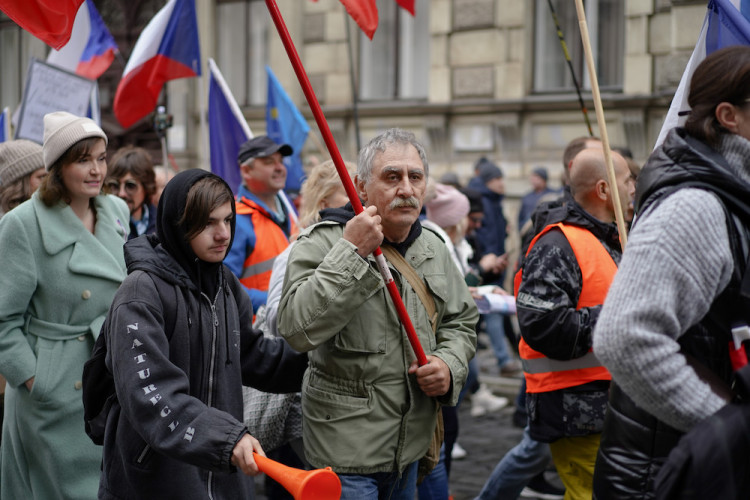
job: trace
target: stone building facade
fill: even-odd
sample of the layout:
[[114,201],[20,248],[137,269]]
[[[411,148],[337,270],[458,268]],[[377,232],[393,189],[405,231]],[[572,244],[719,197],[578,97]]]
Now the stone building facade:
[[[426,146],[434,175],[453,170],[464,181],[469,180],[476,160],[484,155],[501,166],[506,175],[508,219],[514,221],[515,199],[528,190],[527,174],[536,166],[548,166],[552,186],[559,185],[561,151],[568,140],[588,133],[547,0],[416,0],[416,17],[399,8],[394,0],[378,0],[380,26],[371,42],[357,29],[338,0],[277,0],[344,159],[355,159],[358,133],[361,143],[387,127],[398,126],[412,130]],[[673,94],[692,51],[706,12],[706,0],[585,0],[610,144],[629,147],[637,161],[644,162],[652,149]],[[318,129],[262,0],[196,0],[203,60],[214,57],[255,133],[264,132],[265,64],[269,65],[311,124],[313,137],[306,144],[304,155],[327,158]],[[160,0],[94,0],[124,54],[100,80],[104,127],[117,145],[132,142],[159,148],[147,119],[125,132],[110,113],[114,89],[139,31],[164,2]],[[170,82],[163,97],[176,122],[169,134],[170,149],[180,167],[208,165],[200,118],[206,100],[208,67],[203,65],[204,82],[195,79]],[[29,55],[44,59],[47,47],[19,30],[8,18],[0,17],[0,106],[17,106],[22,92],[24,68]],[[573,0],[553,1],[595,135],[599,135]],[[356,108],[352,98],[354,88],[358,96]]]

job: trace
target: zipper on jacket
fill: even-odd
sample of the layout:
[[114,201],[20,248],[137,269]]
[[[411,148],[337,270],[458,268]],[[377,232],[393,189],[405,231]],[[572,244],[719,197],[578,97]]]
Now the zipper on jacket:
[[[212,327],[211,350],[209,368],[207,400],[207,407],[213,407],[213,390],[215,374],[216,360],[217,327],[219,326],[218,317],[216,311],[215,302],[212,303],[208,296],[204,293],[201,292],[202,297],[204,297],[211,307],[212,316]],[[209,499],[213,500],[213,472],[209,471],[207,481],[207,494]]]
[[208,389],[207,398],[207,406],[212,407],[213,403],[213,390],[215,374],[217,345],[216,347],[217,337],[218,317],[216,311],[215,303],[211,302],[207,295],[200,293],[206,299],[210,306],[212,314],[212,327],[211,350],[209,369]]

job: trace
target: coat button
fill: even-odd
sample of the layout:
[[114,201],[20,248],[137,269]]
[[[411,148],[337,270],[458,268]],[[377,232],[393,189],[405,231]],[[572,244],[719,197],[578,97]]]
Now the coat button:
[[77,390],[81,390],[82,386],[82,381],[76,381],[74,385],[76,391]]
[[88,300],[91,296],[91,292],[88,290],[84,290],[81,295],[84,300]]
[[85,335],[81,335],[77,337],[77,340],[81,342],[85,341],[86,340],[86,336]]

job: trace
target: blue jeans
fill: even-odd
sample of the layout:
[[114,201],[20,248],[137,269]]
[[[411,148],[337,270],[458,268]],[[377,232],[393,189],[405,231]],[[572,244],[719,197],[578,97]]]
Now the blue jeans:
[[458,402],[456,406],[458,408],[467,392],[474,393],[479,387],[479,364],[475,355],[468,363],[468,374],[464,385],[459,395]]
[[490,339],[493,350],[498,362],[498,366],[501,367],[511,360],[511,357],[508,349],[506,340],[503,315],[499,313],[484,314],[485,329]]
[[517,499],[523,489],[533,477],[544,472],[551,458],[549,444],[533,440],[529,434],[528,424],[524,430],[521,442],[509,451],[497,465],[486,482],[478,496],[475,500],[510,500]]
[[414,500],[416,491],[417,469],[418,461],[408,465],[399,478],[398,472],[388,472],[358,475],[354,474],[339,474],[342,488],[341,500]]
[[448,477],[445,465],[445,444],[440,449],[440,459],[438,463],[428,475],[423,479],[422,483],[417,486],[419,500],[448,500],[449,496]]

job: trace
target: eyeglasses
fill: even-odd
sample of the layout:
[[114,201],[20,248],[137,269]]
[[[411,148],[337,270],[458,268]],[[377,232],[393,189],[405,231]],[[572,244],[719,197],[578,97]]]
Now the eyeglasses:
[[115,194],[120,192],[121,186],[129,193],[135,193],[138,189],[140,185],[137,181],[133,180],[127,180],[121,185],[116,179],[112,179],[105,182],[105,186],[110,193]]

